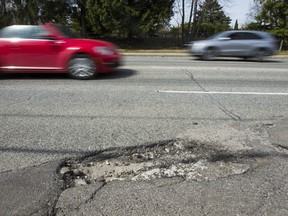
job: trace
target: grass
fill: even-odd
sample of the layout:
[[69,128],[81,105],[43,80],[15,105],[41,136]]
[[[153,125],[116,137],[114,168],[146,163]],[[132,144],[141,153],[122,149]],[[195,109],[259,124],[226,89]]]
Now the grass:
[[288,51],[281,51],[277,53],[280,55],[288,55]]

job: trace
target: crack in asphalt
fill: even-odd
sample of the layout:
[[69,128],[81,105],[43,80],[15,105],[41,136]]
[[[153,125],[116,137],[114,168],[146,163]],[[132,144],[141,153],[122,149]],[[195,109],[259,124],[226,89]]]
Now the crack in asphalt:
[[97,188],[91,195],[91,196],[77,207],[78,208],[84,204],[86,204],[93,200],[98,192],[103,188],[106,184],[103,180],[102,183],[101,187]]
[[279,149],[288,150],[288,147],[284,145],[278,144],[272,144],[275,146],[279,148]]
[[177,177],[181,179],[178,181],[167,184],[164,184],[157,187],[161,188],[167,187],[180,184],[186,181],[186,178],[183,176],[179,176]]
[[236,121],[243,121],[240,116],[236,114],[230,110],[228,109],[218,100],[211,94],[209,94],[209,90],[208,92],[205,87],[204,87],[195,79],[193,74],[185,68],[181,68],[182,71],[198,86],[202,91],[207,92],[209,97],[211,98],[213,102],[215,102],[218,108],[232,119]]
[[194,76],[191,71],[188,70],[188,69],[181,66],[174,62],[175,65],[181,69],[181,71],[185,73],[202,91],[207,92],[209,97],[215,102],[217,107],[224,113],[229,116],[232,120],[237,121],[243,121],[243,119],[238,115],[227,108],[218,100],[211,94],[209,94],[209,90],[208,92],[205,87],[200,84],[194,77]]
[[12,102],[7,104],[6,106],[9,108],[17,106],[22,104],[26,102],[31,102],[31,98],[32,100],[35,96],[40,95],[42,94],[40,93],[33,93],[35,94],[28,95],[26,99],[10,99],[8,98],[9,101],[13,101]]

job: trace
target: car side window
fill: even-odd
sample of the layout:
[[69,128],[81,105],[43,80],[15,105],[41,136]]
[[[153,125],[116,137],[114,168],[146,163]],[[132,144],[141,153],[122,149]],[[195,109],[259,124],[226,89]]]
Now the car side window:
[[243,37],[242,33],[232,33],[230,36],[231,40],[242,40],[243,38]]
[[261,37],[253,33],[247,33],[249,32],[243,34],[245,40],[257,40],[261,39]]
[[26,39],[30,39],[32,28],[32,26],[26,26],[19,28],[19,34],[21,38]]
[[43,37],[43,35],[47,35],[48,33],[43,27],[39,26],[33,26],[30,33],[30,39],[43,39],[42,35]]
[[14,38],[33,39],[40,39],[41,37],[41,35],[43,35],[47,33],[45,29],[43,27],[39,26],[11,26],[4,28],[0,33],[0,38]]
[[229,36],[231,39],[232,40],[258,40],[262,38],[258,35],[254,33],[246,32],[236,32],[238,33],[233,33]]
[[7,27],[3,29],[2,30],[0,36],[2,38],[20,38],[20,34],[19,29],[15,26],[11,26]]

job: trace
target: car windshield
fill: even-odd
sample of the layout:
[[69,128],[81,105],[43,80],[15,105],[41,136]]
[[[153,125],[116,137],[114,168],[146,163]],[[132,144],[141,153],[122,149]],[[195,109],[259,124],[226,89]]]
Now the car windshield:
[[208,38],[207,39],[209,40],[214,39],[220,37],[218,36],[224,32],[219,32],[214,34]]
[[77,32],[70,28],[66,26],[62,25],[55,24],[54,26],[57,30],[61,32],[61,34],[67,38],[78,38],[80,37]]

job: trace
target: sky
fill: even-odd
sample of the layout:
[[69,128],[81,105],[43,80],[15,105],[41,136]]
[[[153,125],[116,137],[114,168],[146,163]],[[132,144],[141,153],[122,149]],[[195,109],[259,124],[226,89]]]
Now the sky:
[[227,15],[232,19],[231,24],[231,26],[234,26],[236,19],[238,19],[238,23],[239,27],[243,26],[246,22],[247,20],[247,13],[249,12],[250,6],[254,5],[253,4],[253,0],[231,0],[232,3],[228,5],[223,7],[224,10],[226,14]]
[[[236,20],[237,18],[238,20],[238,26],[240,27],[244,25],[246,23],[247,19],[247,12],[248,14],[250,8],[253,4],[253,0],[230,0],[231,3],[227,4],[224,4],[225,0],[219,0],[219,2],[223,7],[223,9],[226,14],[226,15],[230,17],[232,21],[231,20],[231,25],[233,28]],[[171,24],[174,26],[179,26],[181,22],[181,17],[180,15],[176,13],[173,18],[172,17]],[[189,9],[187,9],[186,14],[186,21],[188,21],[187,13],[188,15],[189,13]]]

